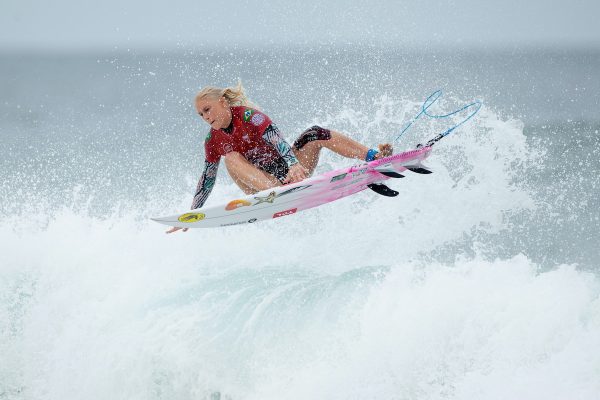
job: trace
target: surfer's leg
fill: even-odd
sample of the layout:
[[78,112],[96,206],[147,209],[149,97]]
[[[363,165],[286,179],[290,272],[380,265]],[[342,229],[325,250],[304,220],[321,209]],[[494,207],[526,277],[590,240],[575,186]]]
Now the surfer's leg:
[[[354,158],[364,160],[367,156],[369,148],[359,143],[345,135],[339,132],[322,128],[317,126],[313,126],[301,134],[294,144],[294,153],[303,166],[308,169],[311,175],[317,165],[321,148],[325,147],[347,158]],[[392,154],[392,146],[389,144],[379,145],[379,153],[375,154],[375,158],[387,157]]]
[[295,141],[293,147],[294,154],[298,160],[309,172],[309,177],[313,173],[318,163],[320,150],[324,146],[324,142],[331,140],[331,131],[318,126],[314,126],[304,131]]
[[230,175],[234,181],[242,190],[245,194],[252,194],[257,192],[263,190],[277,186],[281,186],[281,182],[273,176],[258,168],[248,161],[244,156],[237,152],[230,152],[225,157],[225,164]]
[[[323,147],[330,149],[336,153],[348,158],[354,158],[362,160],[365,160],[370,149],[347,136],[339,132],[331,130],[331,139],[323,143]],[[373,157],[376,159],[392,155],[393,148],[392,148],[391,144],[383,144],[378,146],[379,152]]]

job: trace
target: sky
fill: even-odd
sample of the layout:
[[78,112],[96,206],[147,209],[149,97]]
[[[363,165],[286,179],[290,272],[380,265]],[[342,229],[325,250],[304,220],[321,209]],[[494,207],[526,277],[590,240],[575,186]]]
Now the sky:
[[527,46],[600,48],[600,0],[450,0],[446,1],[338,0],[269,1],[247,0],[175,0],[170,2],[149,0],[105,0],[101,1],[75,0],[38,1],[32,0],[1,0],[0,27],[0,49],[82,50],[139,48],[156,49],[234,45],[239,46],[345,44],[368,44],[377,46],[434,47],[504,47]]

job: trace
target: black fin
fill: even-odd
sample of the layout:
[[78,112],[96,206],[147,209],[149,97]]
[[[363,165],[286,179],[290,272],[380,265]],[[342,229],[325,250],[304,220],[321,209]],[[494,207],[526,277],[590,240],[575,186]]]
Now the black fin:
[[398,196],[399,192],[393,190],[383,184],[373,183],[366,186],[368,187],[375,192],[381,195],[389,197],[393,197]]
[[399,173],[391,171],[377,171],[380,172],[382,174],[391,178],[404,178],[405,176]]
[[405,166],[405,168],[413,172],[421,174],[430,174],[433,172],[421,166]]

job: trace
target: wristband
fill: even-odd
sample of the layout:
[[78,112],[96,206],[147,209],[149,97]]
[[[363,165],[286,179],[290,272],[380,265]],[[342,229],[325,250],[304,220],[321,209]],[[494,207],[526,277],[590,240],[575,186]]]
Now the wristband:
[[374,149],[369,149],[366,156],[365,160],[368,162],[375,160],[375,155],[378,154],[378,151]]

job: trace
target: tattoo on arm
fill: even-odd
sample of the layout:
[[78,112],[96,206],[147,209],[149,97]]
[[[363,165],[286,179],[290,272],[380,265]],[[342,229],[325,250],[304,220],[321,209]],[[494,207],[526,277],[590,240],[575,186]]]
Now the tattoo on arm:
[[288,167],[294,164],[298,163],[298,161],[294,154],[290,145],[284,139],[276,125],[272,124],[267,127],[262,136],[265,141],[270,144],[273,145],[278,152],[285,161]]
[[218,170],[219,162],[213,163],[205,161],[204,171],[198,183],[195,195],[192,204],[191,209],[196,209],[202,207],[206,201],[210,194],[213,188],[216,181],[217,172]]

